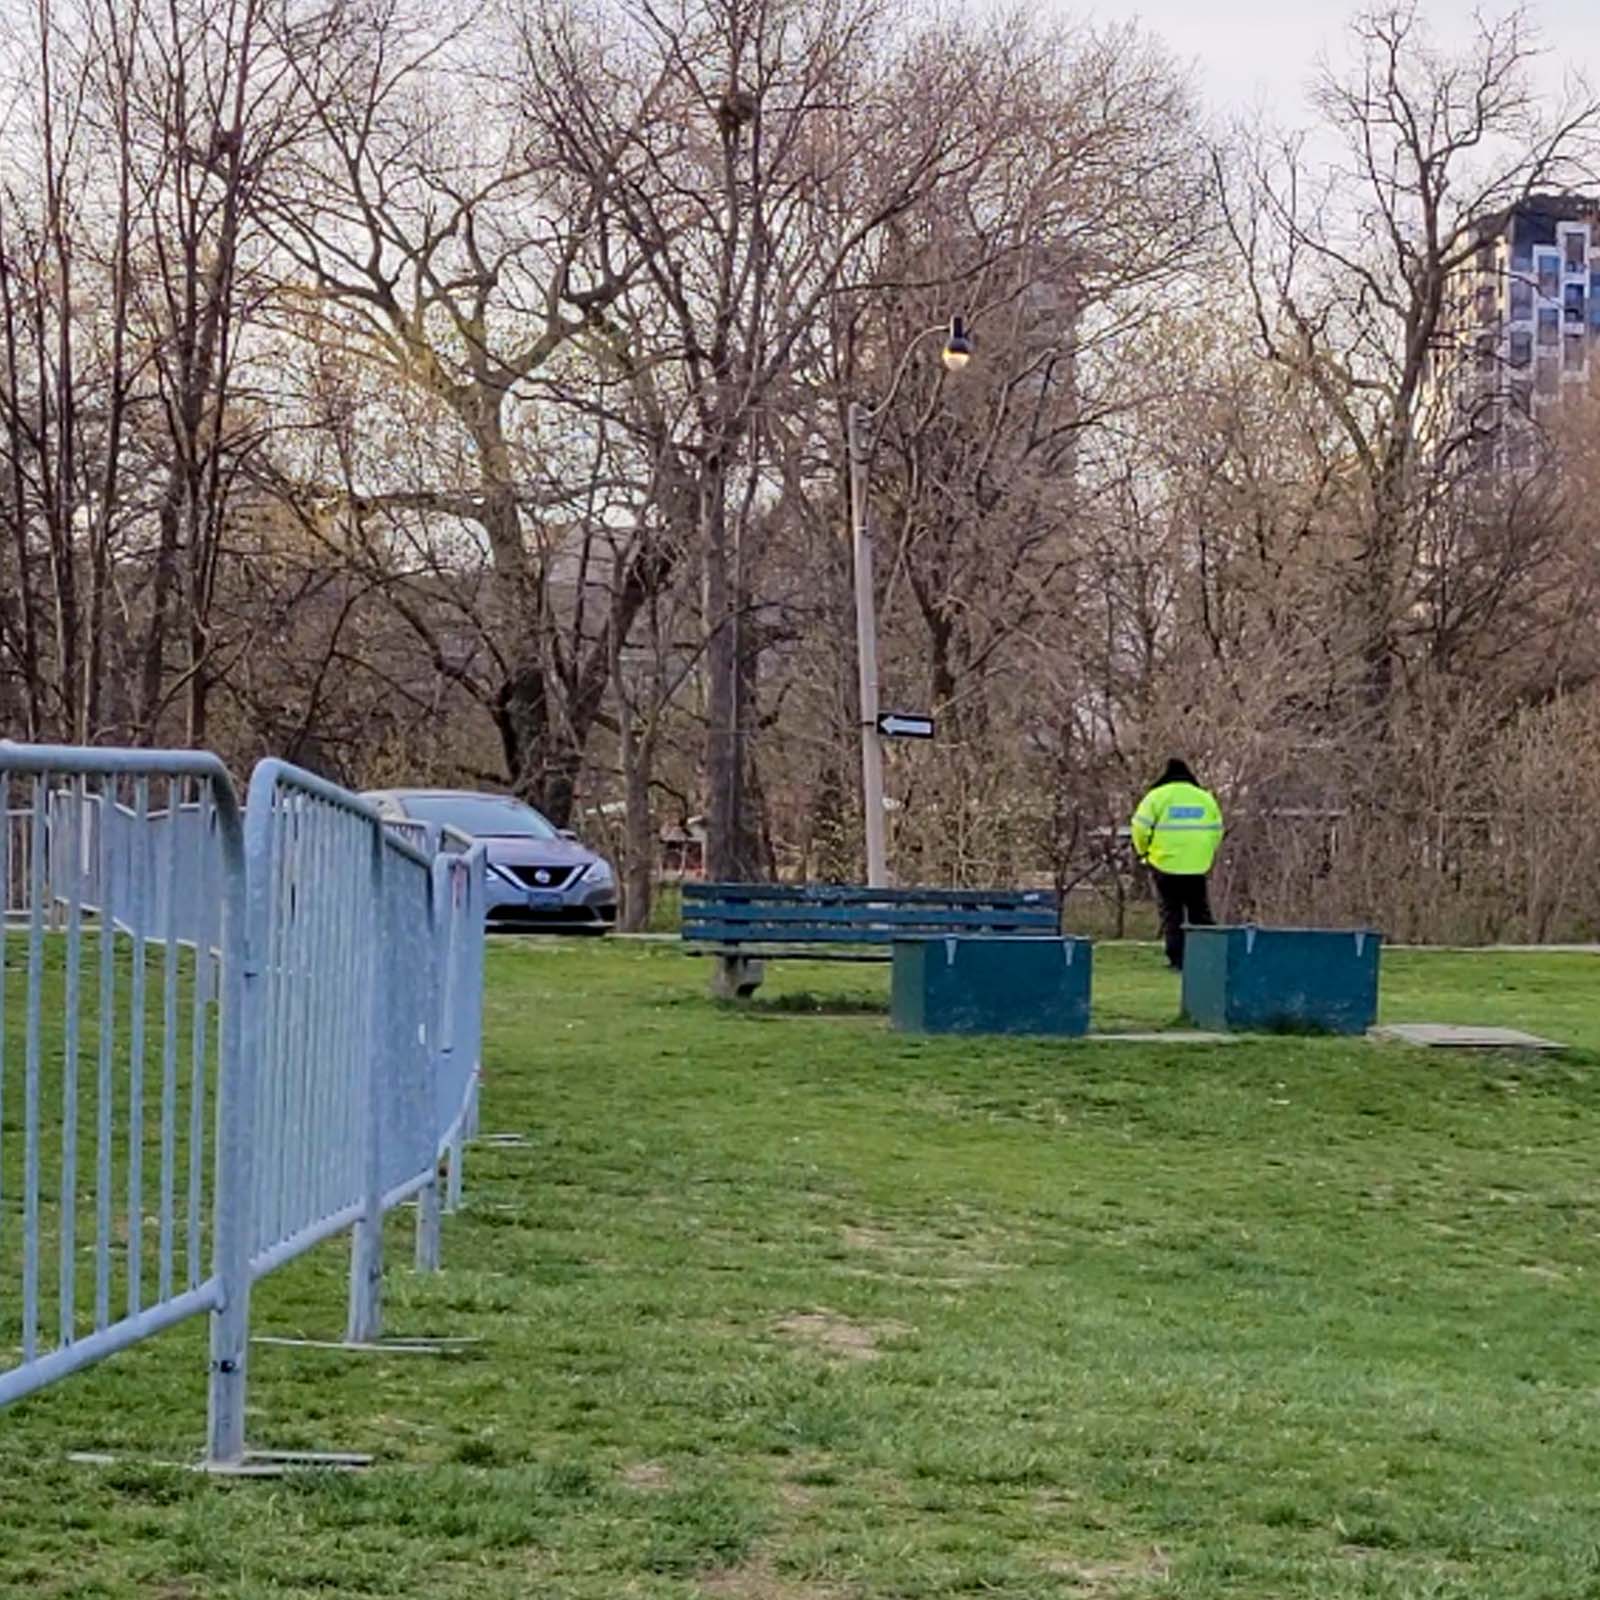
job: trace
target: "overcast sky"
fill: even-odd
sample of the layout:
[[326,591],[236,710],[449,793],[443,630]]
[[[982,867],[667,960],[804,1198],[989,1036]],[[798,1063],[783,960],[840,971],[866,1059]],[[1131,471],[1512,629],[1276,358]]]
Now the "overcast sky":
[[[1341,0],[1098,0],[1075,4],[1070,0],[1062,9],[1098,22],[1136,20],[1165,41],[1181,60],[1196,64],[1199,88],[1215,111],[1225,113],[1247,109],[1260,99],[1284,122],[1304,120],[1304,90],[1320,50],[1337,51],[1343,26],[1356,7]],[[1542,64],[1541,76],[1559,86],[1564,63],[1583,69],[1592,80],[1600,80],[1600,0],[1535,0],[1531,8],[1552,55]],[[1430,29],[1442,45],[1469,38],[1472,0],[1424,0]],[[1485,8],[1495,16],[1506,8],[1492,2]]]

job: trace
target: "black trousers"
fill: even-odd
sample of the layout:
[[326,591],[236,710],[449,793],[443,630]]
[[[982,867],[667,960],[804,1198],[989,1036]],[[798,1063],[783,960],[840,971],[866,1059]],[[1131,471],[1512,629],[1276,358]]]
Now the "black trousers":
[[1207,878],[1204,874],[1170,874],[1152,868],[1159,901],[1162,934],[1169,964],[1180,970],[1183,964],[1186,924],[1193,926],[1212,926],[1216,924],[1208,901]]

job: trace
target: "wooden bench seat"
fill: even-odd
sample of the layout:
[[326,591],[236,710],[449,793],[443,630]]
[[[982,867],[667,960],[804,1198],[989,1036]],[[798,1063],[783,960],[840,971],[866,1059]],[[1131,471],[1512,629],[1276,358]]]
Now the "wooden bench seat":
[[747,998],[763,981],[765,960],[777,959],[889,961],[895,939],[955,936],[1057,936],[1060,906],[1053,890],[875,889],[860,886],[686,883],[682,892],[682,935],[687,953],[716,958],[711,991],[721,998]]

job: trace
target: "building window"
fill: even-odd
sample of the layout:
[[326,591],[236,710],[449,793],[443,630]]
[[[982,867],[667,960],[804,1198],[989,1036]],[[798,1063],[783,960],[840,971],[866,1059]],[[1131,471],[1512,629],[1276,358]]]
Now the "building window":
[[1526,276],[1516,276],[1511,281],[1509,294],[1510,316],[1512,320],[1523,320],[1531,317],[1533,313],[1533,284]]
[[1588,264],[1588,233],[1586,229],[1566,233],[1563,240],[1564,246],[1566,270],[1570,272],[1584,271]]
[[1585,365],[1586,351],[1585,341],[1580,337],[1569,337],[1564,342],[1564,369],[1569,372],[1582,371]]
[[1546,299],[1553,300],[1558,299],[1560,278],[1559,267],[1559,258],[1553,253],[1540,251],[1537,257],[1538,266],[1537,271],[1539,294]]
[[1480,333],[1476,340],[1476,364],[1479,372],[1493,372],[1497,367],[1496,353],[1497,339],[1493,333]]
[[1543,346],[1553,346],[1559,341],[1559,313],[1555,307],[1541,307],[1538,314],[1538,342]]
[[1521,378],[1513,381],[1509,390],[1511,409],[1516,413],[1524,417],[1531,415],[1532,401],[1532,387],[1529,379]]
[[1584,320],[1585,289],[1582,283],[1567,283],[1564,288],[1564,315],[1567,323],[1581,326]]
[[1545,396],[1555,395],[1559,382],[1559,368],[1555,359],[1541,359],[1536,366],[1536,387],[1539,394]]
[[1525,368],[1530,365],[1532,358],[1533,342],[1531,333],[1526,330],[1515,330],[1510,334],[1509,347],[1509,361],[1512,368]]

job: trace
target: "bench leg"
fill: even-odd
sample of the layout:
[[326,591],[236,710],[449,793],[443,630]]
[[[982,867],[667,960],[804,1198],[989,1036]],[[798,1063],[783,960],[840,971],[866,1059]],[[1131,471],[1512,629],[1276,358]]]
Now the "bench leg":
[[714,998],[731,1000],[748,999],[761,984],[764,978],[764,961],[758,958],[733,955],[716,956],[711,981],[711,992]]

